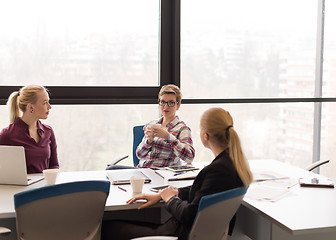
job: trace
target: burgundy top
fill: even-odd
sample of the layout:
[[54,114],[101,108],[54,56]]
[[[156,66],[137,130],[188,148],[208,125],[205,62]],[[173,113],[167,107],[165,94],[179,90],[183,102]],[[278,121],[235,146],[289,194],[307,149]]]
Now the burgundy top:
[[30,136],[28,126],[25,122],[18,118],[15,122],[11,124],[0,132],[0,145],[23,146],[25,150],[27,169],[27,173],[41,173],[44,169],[53,168],[59,168],[57,153],[57,146],[55,136],[53,131],[51,127],[47,125],[43,124],[39,121],[37,122],[38,132],[40,139],[38,143]]

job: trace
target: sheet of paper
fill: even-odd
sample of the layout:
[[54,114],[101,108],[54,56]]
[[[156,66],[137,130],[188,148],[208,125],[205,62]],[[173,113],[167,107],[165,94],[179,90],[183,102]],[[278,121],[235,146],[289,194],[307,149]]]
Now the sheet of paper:
[[258,171],[254,173],[253,172],[254,181],[263,181],[279,179],[285,179],[289,177],[282,174],[272,171]]
[[261,200],[274,202],[279,200],[285,197],[290,193],[290,189],[286,187],[278,187],[266,185],[262,184],[263,185],[257,185],[252,187],[248,189],[246,196],[247,197],[254,200]]

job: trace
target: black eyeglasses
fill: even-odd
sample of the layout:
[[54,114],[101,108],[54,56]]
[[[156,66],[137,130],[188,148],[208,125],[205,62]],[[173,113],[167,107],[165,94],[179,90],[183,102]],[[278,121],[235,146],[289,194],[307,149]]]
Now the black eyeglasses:
[[176,105],[174,104],[178,104],[178,102],[170,101],[168,101],[168,102],[163,100],[159,100],[158,102],[160,106],[165,106],[167,104],[168,107],[172,107]]

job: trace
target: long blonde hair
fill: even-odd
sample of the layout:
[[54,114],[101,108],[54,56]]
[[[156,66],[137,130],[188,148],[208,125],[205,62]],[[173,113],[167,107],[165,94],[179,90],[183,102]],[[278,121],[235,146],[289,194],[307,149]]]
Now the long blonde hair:
[[30,85],[23,87],[18,91],[14,91],[9,97],[7,102],[7,106],[9,106],[10,116],[10,123],[12,123],[16,120],[21,116],[20,111],[22,112],[22,113],[26,111],[28,103],[32,103],[32,104],[36,103],[37,99],[37,92],[42,91],[47,91],[47,89],[42,86],[36,85]]
[[224,148],[228,148],[230,157],[231,158],[240,178],[245,186],[247,186],[253,181],[253,176],[246,158],[243,152],[238,134],[233,127],[233,120],[229,112],[221,108],[211,108],[206,111],[202,115],[200,123],[201,127],[210,137],[214,141],[220,146]]

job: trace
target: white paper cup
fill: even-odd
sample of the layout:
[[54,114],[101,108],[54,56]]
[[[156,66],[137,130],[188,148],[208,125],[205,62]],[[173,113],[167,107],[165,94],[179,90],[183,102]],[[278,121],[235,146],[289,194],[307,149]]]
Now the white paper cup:
[[153,126],[160,127],[161,127],[161,124],[159,124],[155,122],[150,122],[146,124],[146,127],[147,129],[153,127]]
[[137,193],[141,193],[142,191],[142,190],[144,183],[145,179],[140,177],[131,176],[130,179],[131,184],[133,192]]
[[59,169],[45,169],[44,171],[43,169],[43,174],[45,178],[47,185],[51,185],[55,184],[57,176],[59,172]]

